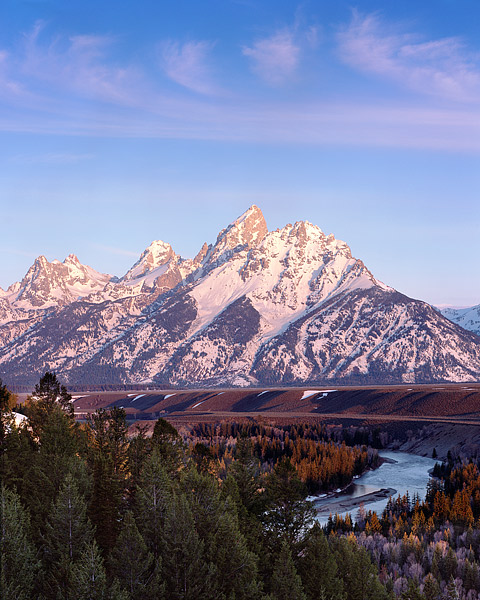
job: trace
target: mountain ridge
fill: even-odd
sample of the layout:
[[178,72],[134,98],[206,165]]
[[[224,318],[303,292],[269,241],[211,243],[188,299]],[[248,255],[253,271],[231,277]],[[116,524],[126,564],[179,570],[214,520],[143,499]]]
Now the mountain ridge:
[[66,380],[75,383],[154,382],[172,385],[219,385],[248,386],[256,383],[301,384],[309,382],[350,381],[367,382],[474,381],[480,379],[480,337],[451,322],[427,304],[405,296],[376,279],[360,259],[354,258],[348,245],[305,220],[269,232],[261,210],[254,205],[219,233],[214,244],[204,244],[195,259],[183,259],[168,243],[158,240],[151,243],[122,278],[112,277],[81,264],[74,255],[51,263],[39,256],[22,280],[0,295],[0,376],[5,381],[35,380],[44,370],[54,370]]

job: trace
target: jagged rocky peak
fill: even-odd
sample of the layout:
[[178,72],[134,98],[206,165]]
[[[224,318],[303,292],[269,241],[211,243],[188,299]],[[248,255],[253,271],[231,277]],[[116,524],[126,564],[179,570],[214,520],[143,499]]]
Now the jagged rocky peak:
[[9,287],[7,294],[12,305],[22,308],[43,308],[64,305],[102,289],[110,279],[110,275],[100,273],[88,266],[81,264],[77,257],[72,254],[65,259],[63,263],[58,260],[49,261],[42,255],[36,259],[21,282],[14,284]]
[[78,267],[82,266],[78,258],[75,254],[69,254],[62,263],[68,265],[73,265]]
[[217,262],[223,257],[227,260],[233,251],[244,250],[248,250],[258,245],[264,239],[268,232],[267,225],[262,212],[256,205],[253,205],[245,212],[226,228],[221,231],[218,236],[215,244],[207,257],[208,263]]
[[195,257],[193,261],[196,264],[200,264],[208,253],[210,247],[208,246],[206,242],[204,242],[201,249]]
[[167,243],[160,240],[152,242],[141,255],[139,259],[127,273],[122,277],[121,281],[129,281],[143,276],[168,263],[171,259],[175,257],[175,254],[171,246]]

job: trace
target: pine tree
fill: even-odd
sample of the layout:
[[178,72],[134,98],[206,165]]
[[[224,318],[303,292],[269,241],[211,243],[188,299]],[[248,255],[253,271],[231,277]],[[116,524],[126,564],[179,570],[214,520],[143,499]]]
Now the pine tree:
[[173,493],[171,480],[168,476],[158,452],[154,451],[151,457],[146,460],[139,479],[139,483],[135,493],[135,515],[139,524],[141,532],[150,551],[157,557],[161,554],[165,516],[167,509]]
[[73,563],[77,561],[85,550],[86,546],[93,541],[93,529],[87,517],[87,508],[85,500],[80,494],[72,475],[68,474],[50,513],[45,527],[44,542],[44,550],[45,560],[48,570],[45,584],[45,588],[49,597],[57,597],[68,598],[72,584],[71,580]]
[[183,472],[181,480],[181,488],[184,492],[187,498],[192,511],[196,529],[200,537],[204,542],[207,548],[210,546],[218,526],[219,517],[224,513],[224,506],[217,480],[211,474],[205,473],[199,473],[195,468],[191,468]]
[[334,554],[338,569],[338,573],[343,581],[344,588],[348,600],[387,600],[388,595],[385,589],[379,580],[376,567],[372,563],[367,551],[363,548],[358,546],[354,537],[347,538],[333,538],[331,542],[334,550]]
[[96,538],[103,551],[108,552],[114,546],[118,533],[120,518],[120,511],[125,490],[128,467],[127,460],[128,441],[125,410],[117,408],[108,411],[101,409],[91,416],[88,423],[91,446],[90,462],[92,466],[93,476],[93,488],[89,511],[90,517],[96,529]]
[[267,528],[273,533],[274,537],[286,540],[291,548],[298,541],[300,537],[309,527],[313,521],[314,513],[311,503],[305,501],[307,492],[305,484],[302,483],[289,459],[283,459],[276,464],[273,472],[269,477],[266,488],[268,503],[267,511],[265,517]]
[[195,523],[192,512],[187,499],[184,493],[173,497],[166,514],[164,536],[165,541],[162,559],[163,570],[167,589],[167,597],[172,599],[191,600],[209,600],[217,596],[213,583],[213,567],[206,562],[203,542],[199,537],[195,527]]
[[184,446],[181,438],[177,431],[169,422],[164,419],[158,419],[155,424],[152,439],[152,447],[157,450],[164,464],[166,471],[170,473],[174,473],[178,471],[182,463],[182,459],[184,454]]
[[4,469],[4,455],[6,451],[6,440],[8,431],[11,430],[13,424],[13,420],[11,412],[16,404],[16,396],[10,392],[0,379],[0,478]]
[[77,444],[74,425],[70,418],[57,406],[53,406],[49,413],[47,413],[39,435],[37,451],[32,453],[19,489],[23,501],[31,513],[34,538],[38,540],[39,533],[44,525],[48,512],[68,474],[72,474],[81,495],[86,495],[90,486],[90,479],[84,463],[77,455]]
[[137,434],[129,440],[127,452],[127,459],[129,467],[130,476],[129,481],[129,487],[130,495],[134,498],[136,491],[145,462],[151,454],[151,440],[146,435],[147,426],[142,426],[137,423],[135,426]]
[[18,428],[13,425],[6,435],[3,448],[0,465],[0,479],[5,485],[11,489],[16,488],[24,504],[26,504],[25,497],[21,494],[22,486],[27,474],[38,454],[38,446],[35,442],[31,433],[26,427],[22,427]]
[[74,414],[74,409],[71,396],[68,392],[65,386],[61,385],[55,374],[47,371],[35,387],[33,396],[28,396],[24,404],[24,408],[29,420],[29,425],[33,429],[34,435],[38,436],[42,430],[45,419],[50,412],[56,408],[60,408],[69,418],[73,420]]
[[284,539],[281,543],[280,551],[274,565],[271,583],[271,593],[275,600],[307,600],[302,587],[302,582],[294,564],[289,546]]
[[22,506],[18,494],[5,488],[2,484],[0,488],[0,597],[4,600],[30,600],[33,596],[35,582],[40,570],[40,562],[37,557],[35,549],[28,536],[29,526],[29,519],[28,514]]
[[460,600],[460,595],[455,581],[453,577],[454,576],[451,576],[447,587],[446,600]]
[[321,593],[326,600],[343,600],[344,597],[342,580],[337,575],[337,565],[330,549],[326,538],[318,524],[315,524],[308,534],[306,541],[304,550],[302,553],[299,564],[299,569],[306,595],[309,600],[316,600]]
[[78,559],[72,567],[71,585],[72,593],[72,597],[76,600],[104,600],[108,597],[107,592],[107,585],[106,574],[103,561],[99,548],[95,540],[86,544]]
[[216,567],[217,588],[219,593],[223,592],[226,598],[231,598],[233,593],[236,600],[256,600],[261,594],[261,586],[258,579],[257,557],[250,551],[244,538],[239,529],[234,504],[228,500],[224,507],[224,511],[219,517],[215,535],[208,551],[209,558]]
[[410,579],[408,583],[407,589],[402,593],[401,598],[403,600],[426,600],[424,594],[422,594],[418,581],[415,579]]
[[127,512],[116,543],[110,555],[110,564],[112,573],[118,580],[123,588],[127,590],[133,600],[151,599],[160,600],[163,596],[163,586],[160,581],[161,562],[155,560],[153,554],[148,551],[146,544],[139,531],[132,513]]
[[96,530],[96,538],[100,547],[104,552],[108,552],[113,548],[118,534],[120,513],[120,506],[122,499],[122,490],[117,479],[113,476],[113,469],[111,461],[109,457],[98,454],[95,457],[93,467],[93,485],[91,501],[90,501],[88,514]]
[[440,597],[441,593],[440,585],[433,575],[430,572],[425,579],[423,593],[426,600],[436,600]]

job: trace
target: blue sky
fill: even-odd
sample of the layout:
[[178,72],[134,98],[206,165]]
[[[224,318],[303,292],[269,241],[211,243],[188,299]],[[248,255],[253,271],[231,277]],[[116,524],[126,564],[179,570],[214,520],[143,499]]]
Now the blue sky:
[[100,271],[122,276],[152,239],[164,239],[186,258],[194,256],[204,241],[213,242],[219,231],[255,202],[263,211],[270,229],[305,218],[347,242],[378,278],[410,296],[439,304],[468,305],[480,303],[480,6],[477,1],[453,0],[329,2],[266,0],[112,1],[3,0],[0,7],[0,198],[3,220],[0,248],[0,286],[4,288],[22,277],[37,255],[63,260],[70,252]]

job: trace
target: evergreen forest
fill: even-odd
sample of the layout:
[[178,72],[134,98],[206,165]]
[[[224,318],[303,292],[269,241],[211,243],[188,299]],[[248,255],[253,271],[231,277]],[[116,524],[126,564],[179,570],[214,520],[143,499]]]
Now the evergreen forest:
[[[82,424],[74,419],[70,394],[53,373],[46,373],[25,403],[16,407],[16,397],[0,382],[0,595],[3,600],[147,600],[151,599],[220,600],[391,600],[480,599],[480,457],[448,455],[448,459],[436,466],[425,498],[392,497],[382,515],[361,508],[357,519],[332,515],[324,529],[316,522],[314,506],[306,497],[349,485],[355,475],[379,466],[380,433],[354,435],[330,431],[321,425],[303,424],[279,426],[260,421],[201,423],[178,431],[167,420],[158,419],[150,436],[141,426],[129,429],[123,408],[100,409]],[[18,425],[13,410],[28,417]]]

